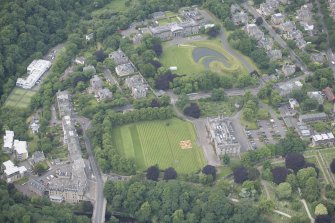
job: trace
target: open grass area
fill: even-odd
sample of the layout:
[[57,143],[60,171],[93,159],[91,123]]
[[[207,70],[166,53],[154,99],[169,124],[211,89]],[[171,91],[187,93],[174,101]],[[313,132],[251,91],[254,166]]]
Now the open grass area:
[[34,91],[28,90],[16,87],[15,87],[7,99],[4,105],[4,106],[16,108],[24,109],[29,107],[32,97],[37,93]]
[[[128,1],[126,0],[111,0],[109,4],[108,4],[104,7],[100,9],[94,11],[92,14],[94,16],[98,15],[103,12],[107,10],[117,13],[118,12],[124,12],[126,11],[128,7],[125,3]],[[137,0],[131,0],[130,2],[130,6],[136,4]]]
[[177,45],[172,45],[168,43],[163,44],[163,54],[160,60],[164,66],[168,67],[172,66],[176,66],[178,70],[178,73],[185,74],[192,74],[202,72],[206,70],[210,70],[217,73],[222,74],[230,74],[234,72],[243,73],[247,72],[239,60],[227,52],[223,47],[219,39],[210,39],[212,40],[201,41],[197,41],[189,43]]
[[180,22],[179,18],[176,16],[171,16],[173,17],[169,17],[158,20],[159,25],[161,26],[171,23],[176,22]]
[[[196,143],[196,136],[194,127],[191,123],[177,119],[169,119],[171,120],[157,121],[153,121],[143,122],[126,125],[113,129],[113,140],[120,154],[128,158],[135,158],[138,169],[143,170],[152,165],[158,164],[160,169],[164,169],[168,167],[174,167],[178,173],[187,173],[199,170],[201,168],[205,165],[204,157],[201,148]],[[193,148],[186,149],[182,149],[179,142],[189,140],[190,140]]]
[[235,106],[236,103],[241,104],[242,97],[230,97],[223,101],[216,101],[202,100],[198,100],[198,103],[200,107],[201,111],[201,116],[204,117],[212,116],[216,116],[220,114],[224,114],[226,116],[230,116],[235,112],[239,110]]

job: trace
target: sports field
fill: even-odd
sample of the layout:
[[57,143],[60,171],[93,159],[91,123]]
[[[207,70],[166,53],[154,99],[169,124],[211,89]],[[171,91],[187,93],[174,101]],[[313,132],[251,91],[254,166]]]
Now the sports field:
[[196,137],[194,128],[191,123],[177,119],[169,119],[171,120],[141,122],[139,123],[126,125],[113,129],[113,140],[120,154],[128,158],[135,158],[138,169],[143,170],[152,165],[158,164],[160,169],[163,169],[169,167],[174,167],[178,173],[187,173],[199,170],[201,168],[205,165],[205,160],[201,148],[196,143]]
[[173,66],[177,67],[177,72],[183,74],[192,74],[202,72],[206,70],[210,70],[217,73],[222,74],[230,74],[234,72],[243,73],[248,73],[244,67],[239,60],[227,52],[222,46],[219,39],[212,39],[214,40],[198,41],[188,43],[175,45],[171,45],[171,43],[165,43],[163,46],[163,54],[160,60],[164,66],[168,67]]
[[15,87],[7,99],[4,105],[4,106],[18,108],[22,108],[24,109],[29,107],[31,100],[31,98],[37,93],[34,91],[28,90],[20,88]]

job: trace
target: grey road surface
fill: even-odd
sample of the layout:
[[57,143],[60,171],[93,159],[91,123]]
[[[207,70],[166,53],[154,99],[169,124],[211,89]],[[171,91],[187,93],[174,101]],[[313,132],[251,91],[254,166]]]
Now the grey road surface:
[[81,124],[83,131],[83,139],[84,139],[87,150],[89,162],[90,162],[94,176],[95,176],[96,184],[96,194],[94,208],[92,219],[92,222],[97,223],[103,223],[105,220],[105,210],[104,203],[105,199],[103,193],[103,189],[104,185],[101,174],[95,159],[93,155],[92,148],[90,141],[86,134],[87,129],[89,129],[91,125],[91,121],[87,119],[82,117],[76,117],[77,121]]

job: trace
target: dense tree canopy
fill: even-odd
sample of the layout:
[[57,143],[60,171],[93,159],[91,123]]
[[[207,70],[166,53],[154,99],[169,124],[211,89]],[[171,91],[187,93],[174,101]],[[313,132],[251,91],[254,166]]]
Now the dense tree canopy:
[[291,169],[295,172],[297,172],[301,169],[304,168],[305,164],[305,160],[304,156],[298,153],[288,153],[285,158],[285,162],[286,168]]
[[227,198],[226,191],[219,186],[212,188],[194,186],[194,185],[175,180],[173,181],[161,181],[157,182],[151,181],[140,181],[120,182],[116,183],[110,181],[106,183],[105,190],[105,195],[110,206],[110,211],[117,212],[121,211],[128,216],[134,216],[138,222],[201,222],[205,223],[220,222],[235,222],[242,223],[265,222],[261,218],[258,210],[249,206],[242,204],[232,204]]

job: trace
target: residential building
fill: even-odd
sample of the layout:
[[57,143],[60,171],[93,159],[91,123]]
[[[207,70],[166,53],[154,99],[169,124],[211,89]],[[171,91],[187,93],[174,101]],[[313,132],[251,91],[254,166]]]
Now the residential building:
[[20,161],[26,160],[28,157],[28,146],[26,141],[14,140],[14,144],[13,145],[15,153],[16,158]]
[[109,58],[113,60],[115,64],[115,65],[119,65],[129,63],[130,61],[129,59],[124,52],[120,49],[117,49],[119,50],[113,52],[109,54]]
[[223,116],[220,116],[216,118],[207,118],[206,127],[208,133],[211,141],[215,149],[217,156],[221,156],[225,154],[237,156],[240,154],[240,150],[241,146],[240,145],[237,141],[234,134],[234,131],[231,125],[231,121]]
[[281,29],[285,32],[291,32],[296,29],[296,28],[293,22],[289,21],[287,21],[281,24]]
[[4,153],[12,153],[13,149],[14,133],[14,131],[10,131],[6,130],[5,133],[5,135],[3,137],[3,147],[2,149]]
[[284,17],[282,13],[277,13],[275,14],[274,14],[271,16],[271,20],[274,25],[279,25],[283,23],[284,21]]
[[270,56],[270,61],[274,61],[282,59],[282,51],[280,50],[270,50],[268,53],[269,58]]
[[259,40],[263,38],[264,36],[264,34],[259,28],[256,24],[248,24],[246,27],[246,31],[249,35],[249,36],[253,37],[257,40]]
[[324,103],[324,99],[322,95],[322,92],[320,91],[313,91],[311,92],[307,92],[307,96],[312,99],[316,99],[317,100],[319,104],[323,104]]
[[232,21],[233,21],[235,25],[243,25],[248,23],[248,14],[243,11],[239,12],[237,12],[233,14],[232,15]]
[[132,96],[136,99],[146,97],[149,87],[144,78],[140,75],[134,75],[134,76],[127,78],[125,81],[126,86],[131,90],[132,94]]
[[96,96],[97,101],[108,100],[106,99],[111,99],[113,98],[113,94],[109,89],[105,88],[101,89],[99,89],[96,93],[95,98]]
[[92,33],[85,35],[86,42],[87,41],[89,41],[93,39],[94,37],[94,33]]
[[291,94],[293,90],[298,90],[302,88],[303,84],[299,81],[294,81],[293,83],[289,82],[284,83],[280,84],[278,84],[278,89],[280,93],[281,96],[285,96]]
[[56,93],[57,102],[59,114],[60,118],[61,117],[72,114],[72,107],[71,103],[70,94],[66,91],[60,91]]
[[296,46],[300,49],[303,49],[307,44],[307,42],[302,38],[298,39],[296,39],[295,42],[296,42]]
[[89,93],[93,93],[94,94],[97,101],[101,101],[107,99],[111,99],[113,96],[112,92],[108,89],[107,88],[103,88],[103,82],[99,76],[97,75],[95,75],[90,81],[91,86],[89,89]]
[[85,65],[85,63],[86,59],[83,57],[76,57],[75,59],[75,63],[79,65]]
[[289,76],[293,75],[295,73],[296,69],[296,65],[295,64],[289,65],[291,64],[286,64],[282,66],[282,72],[286,77]]
[[39,129],[40,126],[38,122],[35,121],[30,124],[30,128],[33,134],[34,134],[38,133]]
[[22,178],[25,174],[27,170],[24,166],[19,167],[14,165],[14,163],[10,160],[3,162],[2,167],[4,173],[4,177],[7,183],[12,183]]
[[289,105],[291,109],[295,109],[295,108],[299,107],[299,104],[297,100],[293,98],[290,98],[289,101]]
[[28,182],[28,186],[29,190],[36,194],[40,196],[43,196],[47,194],[47,189],[45,184],[44,186],[44,183],[37,179],[31,178],[30,178]]
[[43,162],[45,160],[45,156],[43,151],[36,151],[32,154],[32,158],[31,158],[28,160],[31,165],[34,165],[40,162]]
[[326,95],[326,97],[329,102],[333,102],[335,101],[335,97],[331,88],[330,87],[327,87],[321,91]]
[[135,68],[132,63],[125,63],[127,64],[123,64],[116,66],[115,70],[116,74],[120,77],[127,76],[132,74],[135,73]]
[[33,60],[29,66],[27,68],[27,75],[29,75],[25,78],[18,78],[16,84],[16,86],[21,87],[25,89],[31,89],[40,79],[44,73],[48,71],[51,66],[51,62],[46,60]]
[[301,138],[308,138],[310,137],[312,133],[311,134],[311,130],[305,123],[301,122],[297,122],[296,127],[296,129]]
[[269,37],[264,37],[258,41],[258,46],[263,48],[267,51],[268,51],[272,50],[273,46],[273,39]]
[[97,90],[103,88],[103,82],[99,76],[98,75],[94,75],[92,79],[90,81],[91,87],[93,90]]
[[323,64],[325,61],[325,55],[322,53],[312,53],[311,56],[311,60],[316,63]]
[[330,133],[317,134],[312,136],[312,145],[315,146],[327,145],[330,146],[334,144],[335,140],[333,133],[329,132]]
[[327,114],[323,112],[319,113],[310,114],[300,115],[299,117],[299,121],[302,122],[308,123],[313,122],[322,121],[326,121],[328,118]]

